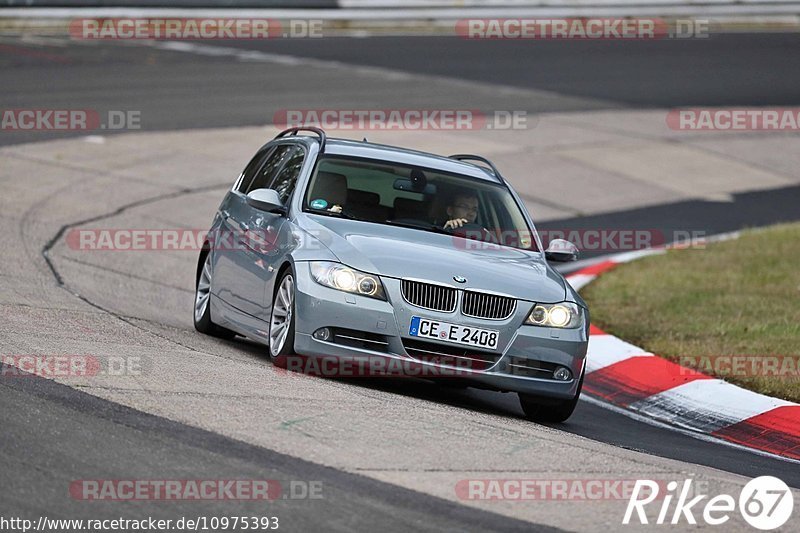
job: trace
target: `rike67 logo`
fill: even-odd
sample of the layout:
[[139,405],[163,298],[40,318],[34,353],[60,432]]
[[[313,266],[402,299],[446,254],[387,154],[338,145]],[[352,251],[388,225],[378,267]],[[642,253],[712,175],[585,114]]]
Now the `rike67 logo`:
[[656,504],[650,511],[659,508],[657,517],[653,523],[657,525],[687,523],[693,525],[698,523],[696,514],[700,515],[707,525],[722,525],[729,521],[733,512],[738,511],[749,525],[757,529],[766,531],[775,529],[787,523],[793,511],[793,495],[788,486],[780,479],[770,476],[761,476],[750,481],[744,486],[738,497],[738,503],[731,495],[723,494],[712,497],[703,503],[710,496],[702,494],[696,495],[692,494],[692,479],[686,479],[678,491],[678,481],[671,481],[666,486],[666,494],[659,494],[659,489],[664,485],[651,480],[637,480],[627,506],[622,524],[630,524],[632,519],[637,520],[641,524],[650,524],[645,508],[658,499],[660,506]]

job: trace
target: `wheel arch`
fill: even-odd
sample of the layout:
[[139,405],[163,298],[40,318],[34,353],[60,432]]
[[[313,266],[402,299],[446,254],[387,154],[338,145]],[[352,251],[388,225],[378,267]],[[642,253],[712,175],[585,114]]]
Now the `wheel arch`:
[[277,274],[274,279],[271,298],[270,302],[274,302],[275,296],[279,287],[280,281],[287,270],[291,270],[296,280],[297,277],[295,271],[294,265],[294,261],[288,258],[284,260],[284,261],[278,269]]
[[208,240],[205,240],[201,248],[196,268],[195,285],[196,287],[200,277],[202,271],[203,265],[207,255],[211,252],[210,243]]

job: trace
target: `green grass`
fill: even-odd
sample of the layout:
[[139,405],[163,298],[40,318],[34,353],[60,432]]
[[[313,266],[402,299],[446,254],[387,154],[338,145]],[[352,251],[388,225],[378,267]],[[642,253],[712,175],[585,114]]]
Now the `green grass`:
[[[589,306],[593,324],[642,348],[685,365],[685,356],[706,357],[697,368],[752,390],[800,403],[800,308],[800,224],[783,224],[763,230],[745,232],[739,239],[710,244],[704,249],[669,250],[665,255],[653,256],[622,265],[603,275],[583,290],[582,294]],[[708,366],[709,356],[730,356],[769,357],[772,362],[781,361],[783,374],[747,376],[750,372],[720,370],[717,374]]]

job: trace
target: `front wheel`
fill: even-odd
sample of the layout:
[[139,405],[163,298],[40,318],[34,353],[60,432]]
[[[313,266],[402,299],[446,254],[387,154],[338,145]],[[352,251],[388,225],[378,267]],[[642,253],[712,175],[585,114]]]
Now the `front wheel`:
[[537,422],[554,423],[560,423],[566,421],[573,413],[578,403],[583,382],[584,376],[582,373],[575,396],[575,397],[569,400],[557,400],[545,398],[523,393],[518,394],[521,406],[527,419]]
[[231,339],[235,336],[234,332],[213,323],[210,316],[212,267],[211,266],[211,254],[207,251],[204,256],[201,256],[202,266],[197,276],[193,320],[195,329],[202,333],[224,339]]
[[274,296],[270,321],[269,340],[270,355],[274,359],[291,355],[294,350],[295,328],[294,306],[295,300],[295,286],[291,269],[282,276]]

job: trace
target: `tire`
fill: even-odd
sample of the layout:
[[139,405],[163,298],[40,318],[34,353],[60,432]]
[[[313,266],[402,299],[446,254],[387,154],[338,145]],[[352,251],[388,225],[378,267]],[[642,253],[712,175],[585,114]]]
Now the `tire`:
[[210,312],[212,295],[210,290],[212,273],[211,268],[210,253],[207,251],[201,254],[198,264],[198,270],[196,278],[196,286],[193,319],[195,329],[204,334],[224,339],[231,339],[235,336],[234,332],[218,325],[214,324],[211,320]]
[[294,351],[295,329],[295,287],[292,269],[287,269],[281,277],[274,294],[270,318],[269,333],[269,349],[270,357],[275,361],[285,360],[286,356],[292,355]]
[[566,421],[573,413],[578,403],[583,382],[584,374],[582,374],[580,379],[575,397],[569,400],[557,400],[550,398],[545,398],[523,393],[518,393],[520,404],[524,412],[527,419],[535,422],[554,423],[560,423]]

